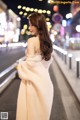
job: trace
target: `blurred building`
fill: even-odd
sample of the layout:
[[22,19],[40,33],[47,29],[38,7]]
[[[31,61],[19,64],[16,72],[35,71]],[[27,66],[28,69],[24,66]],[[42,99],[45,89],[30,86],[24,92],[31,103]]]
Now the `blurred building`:
[[7,15],[8,20],[7,18],[7,26],[8,24],[7,29],[5,36],[5,41],[12,42],[18,42],[19,41],[20,29],[20,18],[10,9],[6,12],[8,12]]
[[7,29],[7,6],[0,0],[0,43],[2,43],[5,39],[5,32]]
[[[78,25],[80,25],[80,4],[80,0],[74,0],[72,4],[71,5],[71,11],[73,18],[72,16],[71,23],[71,27],[72,37],[80,37],[80,30],[79,32],[80,28],[78,31],[76,28],[77,24]],[[79,3],[76,4],[76,2],[79,2]],[[79,26],[79,27],[80,27],[80,26]]]
[[20,18],[10,9],[8,9],[6,4],[3,4],[5,3],[1,0],[0,1],[0,42],[1,44],[5,42],[18,42],[19,41],[20,31]]

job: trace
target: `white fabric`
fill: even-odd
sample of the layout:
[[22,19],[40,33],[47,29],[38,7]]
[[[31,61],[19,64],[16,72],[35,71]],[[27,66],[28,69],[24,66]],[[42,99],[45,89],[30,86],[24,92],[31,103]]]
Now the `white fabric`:
[[52,61],[52,57],[49,61],[42,60],[41,55],[36,55],[31,57],[29,56],[28,55],[26,61],[21,61],[23,62],[19,63],[18,68],[18,73],[21,80],[21,82],[18,95],[17,105],[16,120],[49,120],[52,106],[54,90],[53,87],[49,74],[48,70],[50,65]]

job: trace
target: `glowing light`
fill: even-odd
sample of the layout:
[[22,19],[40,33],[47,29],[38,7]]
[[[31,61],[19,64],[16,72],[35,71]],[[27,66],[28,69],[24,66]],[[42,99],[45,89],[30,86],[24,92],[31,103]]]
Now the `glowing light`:
[[27,29],[27,25],[26,24],[22,27],[25,29]]
[[50,12],[48,9],[47,14],[51,14],[51,10]]
[[51,23],[49,22],[47,22],[47,25],[51,25]]
[[32,8],[30,8],[31,13],[33,11],[35,10]]
[[37,0],[41,2],[42,1],[44,0]]
[[23,13],[24,12],[20,11],[19,14],[22,15]]
[[62,20],[62,26],[66,27],[67,23],[66,20]]
[[74,60],[79,61],[80,61],[80,58],[77,58]]
[[25,32],[25,29],[22,29],[21,32],[22,36]]
[[26,11],[30,11],[30,8],[28,7],[27,6]]
[[56,6],[53,6],[53,11],[58,12],[58,5],[54,5]]
[[27,7],[23,6],[22,9],[25,10],[26,8]]
[[20,21],[22,19],[19,17],[17,17],[17,21]]
[[16,8],[21,9],[21,5],[17,5],[19,6]]
[[66,17],[67,19],[72,18],[72,13],[68,13],[67,15],[66,13]]
[[72,54],[70,53],[69,52],[68,57],[72,57]]
[[42,10],[40,9],[39,8],[38,13],[42,13]]
[[46,17],[46,21],[49,21],[51,19],[47,18]]
[[24,15],[25,16],[28,14],[25,12]]
[[77,25],[76,27],[76,31],[79,32],[80,32],[80,25]]
[[43,13],[46,13],[46,10],[43,10]]
[[39,9],[34,9],[35,12],[39,11],[37,10]]

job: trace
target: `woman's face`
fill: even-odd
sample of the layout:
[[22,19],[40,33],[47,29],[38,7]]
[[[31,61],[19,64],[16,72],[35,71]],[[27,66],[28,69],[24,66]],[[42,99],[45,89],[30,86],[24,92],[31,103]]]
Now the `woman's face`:
[[32,35],[38,35],[38,31],[36,27],[30,23],[30,20],[29,22],[29,29]]

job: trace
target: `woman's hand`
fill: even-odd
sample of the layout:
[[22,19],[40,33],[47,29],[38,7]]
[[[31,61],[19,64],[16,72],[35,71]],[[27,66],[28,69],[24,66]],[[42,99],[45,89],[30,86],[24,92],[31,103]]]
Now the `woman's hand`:
[[17,71],[18,69],[18,65],[17,64],[15,68],[16,68]]

